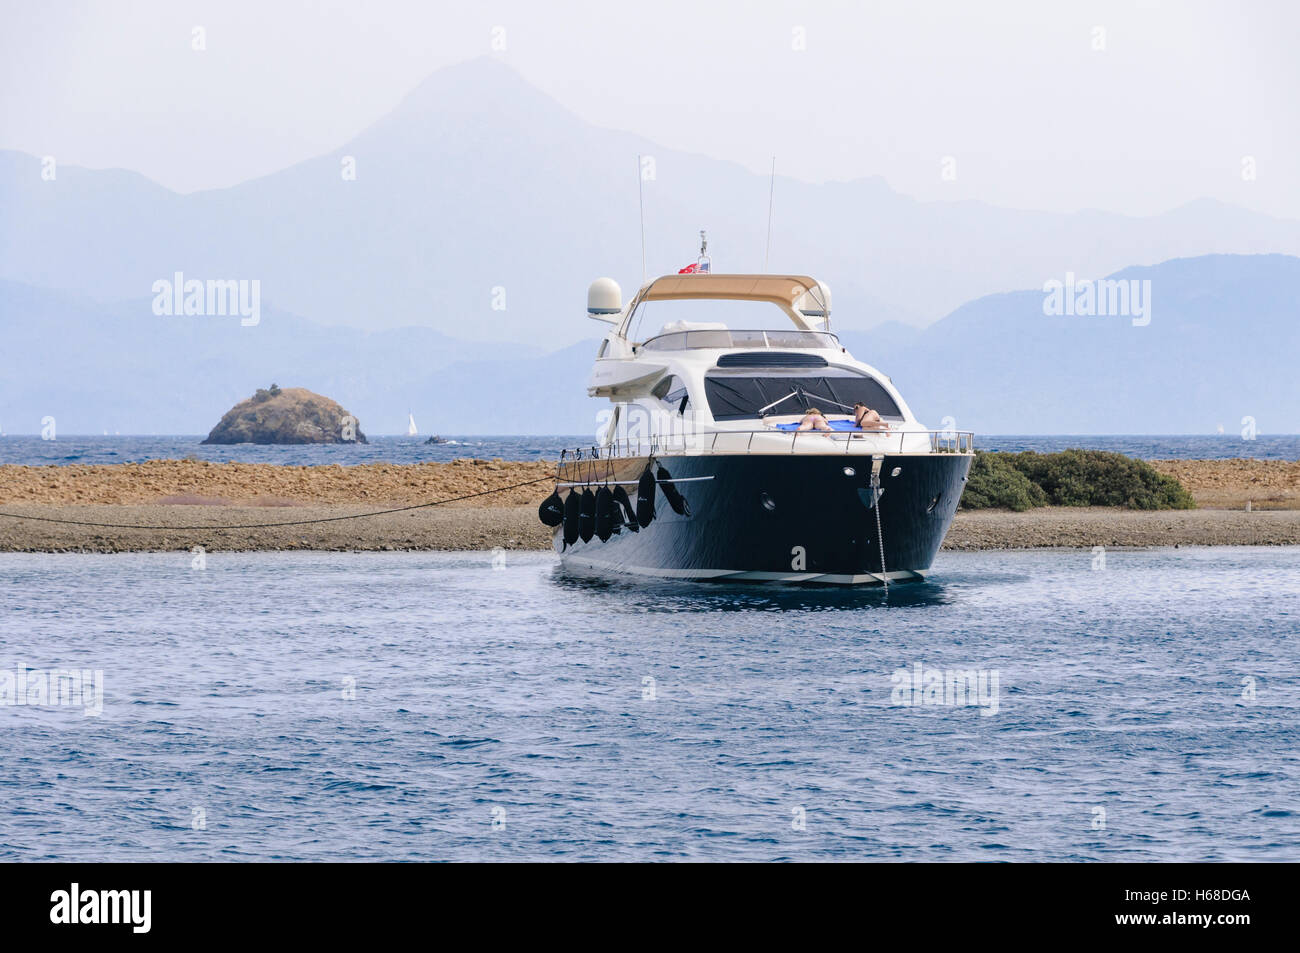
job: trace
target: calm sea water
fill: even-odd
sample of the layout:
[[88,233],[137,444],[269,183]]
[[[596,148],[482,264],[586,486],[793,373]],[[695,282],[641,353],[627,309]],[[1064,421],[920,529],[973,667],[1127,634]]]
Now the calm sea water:
[[[104,671],[103,714],[87,718],[79,707],[0,707],[0,860],[728,859],[732,860],[1294,860],[1300,857],[1300,696],[1296,660],[1300,621],[1300,547],[1109,552],[1105,571],[1092,571],[1089,551],[941,554],[931,582],[889,592],[589,581],[564,575],[550,554],[509,555],[498,570],[489,554],[208,554],[206,569],[193,569],[188,554],[0,555],[0,669],[90,668]],[[997,673],[997,706],[896,705],[890,673],[915,666]]]
[[368,437],[367,444],[309,445],[203,445],[200,435],[160,436],[59,436],[54,441],[44,440],[38,436],[8,435],[0,438],[0,463],[35,465],[102,464],[192,458],[217,462],[229,461],[294,465],[441,462],[467,457],[512,460],[557,459],[561,449],[588,446],[594,442],[591,436],[455,436],[444,444],[426,445],[425,437],[383,436]]
[[[423,437],[373,436],[368,444],[344,445],[259,446],[248,444],[228,446],[203,446],[201,436],[60,436],[51,441],[35,436],[0,436],[0,463],[32,465],[98,464],[192,457],[202,460],[276,463],[285,465],[387,463],[448,461],[461,457],[514,460],[556,459],[561,449],[591,446],[592,435],[520,436],[454,436],[448,444],[426,445]],[[1245,457],[1265,459],[1300,460],[1300,435],[1262,435],[1248,441],[1235,434],[1212,436],[1056,436],[976,435],[976,446],[985,450],[1054,452],[1070,448],[1110,450],[1145,459],[1197,459]]]

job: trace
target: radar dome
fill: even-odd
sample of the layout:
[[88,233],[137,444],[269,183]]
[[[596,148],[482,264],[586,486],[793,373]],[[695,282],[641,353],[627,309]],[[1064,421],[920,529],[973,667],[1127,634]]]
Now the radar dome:
[[587,310],[589,314],[616,314],[622,311],[621,297],[621,289],[617,282],[610,278],[603,277],[595,280],[589,287]]

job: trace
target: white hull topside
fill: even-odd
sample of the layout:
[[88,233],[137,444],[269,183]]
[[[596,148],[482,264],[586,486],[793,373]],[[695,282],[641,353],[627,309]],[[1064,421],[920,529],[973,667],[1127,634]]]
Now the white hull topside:
[[[939,448],[931,430],[918,421],[892,380],[878,369],[853,357],[830,330],[829,288],[807,276],[690,274],[663,277],[646,283],[624,308],[614,281],[600,278],[589,294],[589,315],[612,325],[602,342],[587,383],[588,396],[608,399],[597,442],[609,453],[630,454],[647,452],[844,454],[927,453]],[[745,330],[710,321],[673,321],[640,341],[628,337],[642,309],[669,300],[701,319],[710,317],[709,306],[719,300],[761,302],[786,315],[792,330]],[[880,430],[793,433],[789,431],[813,405],[839,426],[849,426],[859,400],[881,415]],[[969,442],[941,449],[970,452]]]

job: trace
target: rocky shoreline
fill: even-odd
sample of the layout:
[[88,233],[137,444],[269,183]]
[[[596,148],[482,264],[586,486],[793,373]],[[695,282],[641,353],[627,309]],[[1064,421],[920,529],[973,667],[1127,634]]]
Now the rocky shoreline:
[[[5,506],[4,511],[50,519],[192,527],[184,529],[124,529],[0,518],[0,552],[76,552],[187,551],[198,545],[209,551],[250,551],[537,550],[551,549],[551,531],[538,522],[535,505],[438,507],[362,519],[335,519],[372,510],[373,506],[310,506],[287,508],[173,505],[16,505]],[[959,513],[944,543],[944,549],[971,550],[1039,548],[1144,547],[1227,545],[1300,545],[1300,511],[1243,511],[1209,510],[1144,512],[1099,508],[1048,508],[1016,513],[989,510]],[[331,522],[275,527],[262,524],[301,519],[327,519]],[[205,529],[217,523],[246,525],[243,529]]]
[[[0,467],[0,511],[48,520],[186,527],[182,529],[129,529],[0,517],[0,552],[76,552],[175,551],[201,546],[210,551],[323,550],[327,551],[549,549],[551,532],[537,521],[536,506],[549,491],[553,463],[462,460],[440,464],[291,467],[266,464],[220,464],[189,460],[96,466]],[[947,549],[967,550],[1054,547],[1138,547],[1200,545],[1300,545],[1300,463],[1281,461],[1154,461],[1156,467],[1179,477],[1198,500],[1198,510],[1137,511],[1120,509],[1045,507],[1018,513],[996,510],[960,511],[944,544]],[[382,509],[476,494],[515,484],[527,485],[450,504],[360,519],[337,519]],[[263,525],[298,520],[329,520],[293,526]],[[217,525],[236,524],[239,529],[211,529]]]

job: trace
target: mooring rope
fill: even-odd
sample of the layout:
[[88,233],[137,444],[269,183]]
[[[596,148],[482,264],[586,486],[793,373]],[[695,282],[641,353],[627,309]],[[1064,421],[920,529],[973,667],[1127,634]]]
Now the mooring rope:
[[123,524],[54,518],[4,512],[0,512],[0,516],[13,519],[105,528],[181,531],[190,530],[221,530],[267,528],[314,524],[353,519],[360,519],[426,508],[475,498],[554,480],[554,475],[455,497],[390,509],[350,515],[254,524],[197,525],[167,525]]

